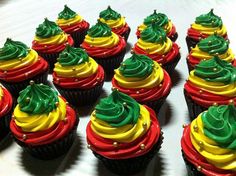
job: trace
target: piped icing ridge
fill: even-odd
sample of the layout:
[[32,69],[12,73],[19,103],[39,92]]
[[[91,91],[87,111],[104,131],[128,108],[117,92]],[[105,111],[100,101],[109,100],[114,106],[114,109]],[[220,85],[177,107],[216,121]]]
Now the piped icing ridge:
[[0,118],[2,118],[11,110],[13,103],[12,97],[10,93],[9,93],[7,89],[3,88],[0,84]]
[[159,139],[160,133],[160,129],[159,124],[156,119],[155,114],[151,109],[145,106],[138,104],[135,100],[128,96],[124,94],[117,91],[113,91],[111,95],[106,98],[102,99],[96,107],[94,112],[92,113],[91,118],[86,130],[87,134],[87,140],[90,147],[93,151],[102,155],[108,158],[117,158],[121,159],[130,158],[142,155],[149,151],[152,147]]
[[62,19],[66,20],[74,18],[77,16],[76,12],[75,12],[72,10],[66,5],[64,5],[64,7],[63,11],[61,11],[58,15],[58,19]]

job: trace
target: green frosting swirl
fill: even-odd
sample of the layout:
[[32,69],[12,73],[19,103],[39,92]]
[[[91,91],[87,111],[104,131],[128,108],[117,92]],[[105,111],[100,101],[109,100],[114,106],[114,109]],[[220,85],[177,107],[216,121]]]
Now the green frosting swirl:
[[139,77],[137,78],[143,77],[147,77],[152,73],[153,69],[153,60],[148,57],[144,55],[133,54],[132,56],[124,61],[119,68],[119,70],[123,76],[128,77]]
[[195,23],[198,24],[199,24],[206,27],[222,27],[223,23],[220,17],[216,15],[213,13],[213,9],[211,9],[211,11],[209,13],[205,14],[203,14],[199,16],[195,19]]
[[56,22],[50,21],[46,18],[45,18],[44,22],[37,27],[36,30],[36,36],[40,37],[41,38],[48,38],[52,36],[58,35],[58,34],[62,33],[62,32],[61,28],[55,23]]
[[235,82],[236,82],[236,68],[231,65],[231,63],[229,63],[223,60],[216,56],[215,55],[212,59],[208,60],[203,60],[195,67],[194,74],[195,75],[207,81],[212,82],[220,82],[225,84],[229,84]]
[[100,11],[99,17],[104,19],[107,20],[116,20],[122,17],[121,16],[121,15],[112,9],[111,8],[109,5],[108,8],[105,10],[101,12]]
[[203,124],[203,130],[205,135],[209,138],[213,140],[221,146],[221,147],[236,150],[236,109],[233,104],[230,105],[212,106],[205,112],[201,116]]
[[165,14],[161,13],[157,13],[155,9],[153,13],[154,14],[152,14],[148,16],[144,19],[144,24],[147,26],[153,23],[155,23],[159,26],[163,27],[168,24],[169,19],[168,18]]
[[63,19],[67,20],[73,18],[77,15],[76,12],[75,12],[72,10],[66,5],[65,4],[63,11],[61,11],[58,15],[58,19]]
[[150,25],[145,29],[141,32],[141,39],[146,42],[155,43],[163,43],[167,40],[166,33],[162,28],[155,23],[154,23]]
[[116,90],[111,93],[111,95],[106,98],[101,99],[99,103],[95,108],[96,112],[96,117],[106,122],[110,125],[114,127],[118,127],[123,126],[129,124],[136,124],[140,114],[140,108],[138,103],[132,98],[127,95]]
[[56,108],[56,103],[59,102],[58,95],[59,94],[50,87],[46,85],[40,84],[36,84],[32,81],[31,81],[29,86],[28,86],[23,90],[21,91],[17,100],[18,103],[20,107],[21,111],[32,114],[39,114],[48,113],[52,111]]
[[4,44],[3,48],[0,48],[0,61],[5,61],[13,59],[20,58],[27,56],[29,48],[23,43],[18,41],[14,41],[8,38],[7,38],[6,42]]
[[227,41],[222,37],[218,35],[214,35],[216,34],[212,35],[206,38],[201,40],[197,45],[198,45],[199,49],[210,54],[211,55],[219,54],[223,54],[226,53],[229,47],[229,42]]
[[88,55],[84,50],[80,48],[76,48],[72,47],[69,45],[67,45],[64,51],[60,53],[58,60],[59,63],[63,66],[69,66],[78,65],[89,61],[89,59]]
[[107,24],[103,23],[99,20],[98,21],[98,22],[88,30],[88,35],[91,37],[107,37],[112,35],[111,29]]

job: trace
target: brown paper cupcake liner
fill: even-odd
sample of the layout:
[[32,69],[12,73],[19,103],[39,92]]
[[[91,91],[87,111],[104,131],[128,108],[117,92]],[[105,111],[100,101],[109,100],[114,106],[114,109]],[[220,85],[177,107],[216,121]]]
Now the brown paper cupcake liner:
[[187,36],[186,39],[187,47],[189,52],[190,52],[192,47],[193,49],[197,44],[199,41],[193,39]]
[[80,43],[81,45],[84,40],[87,33],[88,29],[83,29],[85,30],[75,31],[71,33],[70,34],[74,41],[74,47],[78,47],[76,48],[80,47]]
[[163,65],[163,68],[171,75],[173,72],[181,57],[180,53],[175,57],[177,58],[173,59],[174,60]]

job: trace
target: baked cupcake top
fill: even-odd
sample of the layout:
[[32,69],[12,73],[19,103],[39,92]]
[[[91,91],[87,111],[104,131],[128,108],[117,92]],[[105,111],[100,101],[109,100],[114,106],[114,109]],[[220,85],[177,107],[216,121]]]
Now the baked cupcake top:
[[235,175],[236,167],[236,142],[235,123],[236,110],[233,104],[229,104],[231,105],[212,106],[206,111],[200,114],[185,130],[184,135],[182,139],[182,147],[186,155],[190,162],[201,167],[200,171],[207,175],[211,176],[220,174],[225,175]]
[[25,80],[38,74],[47,70],[48,66],[47,62],[40,58],[35,50],[31,49],[28,47],[23,43],[19,41],[12,41],[14,40],[8,38],[4,44],[4,45],[0,50],[0,79],[10,82],[17,82]]
[[138,104],[135,100],[128,96],[122,93],[115,90],[111,95],[106,98],[101,99],[98,105],[96,105],[95,110],[92,114],[91,118],[86,130],[87,134],[88,147],[95,152],[99,154],[108,158],[115,159],[113,158],[120,159],[131,158],[139,156],[144,154],[151,150],[152,146],[159,140],[160,134],[160,127],[158,122],[153,111],[149,108],[145,106]]
[[6,90],[8,89],[3,88],[0,84],[0,118],[2,118],[11,110],[13,102],[11,94]]
[[90,57],[88,55],[83,49],[71,47],[70,45],[67,45],[65,49],[59,56],[58,61],[55,65],[53,76],[53,82],[65,88],[84,88],[84,89],[93,87],[100,83],[100,82],[104,80],[104,72],[101,66],[100,66]]

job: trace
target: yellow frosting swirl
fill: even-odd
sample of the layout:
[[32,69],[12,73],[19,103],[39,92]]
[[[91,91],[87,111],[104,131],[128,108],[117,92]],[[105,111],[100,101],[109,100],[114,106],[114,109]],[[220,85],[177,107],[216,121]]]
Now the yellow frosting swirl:
[[133,78],[124,77],[120,72],[118,68],[117,70],[116,68],[115,73],[114,77],[116,81],[117,79],[118,84],[122,87],[129,88],[136,88],[134,89],[143,88],[152,88],[157,86],[163,81],[164,77],[164,73],[162,68],[161,67],[157,62],[153,62],[154,64],[153,70],[151,74],[147,77],[146,78],[140,77],[131,77]]
[[139,38],[137,44],[137,46],[144,50],[149,54],[158,54],[162,55],[167,53],[171,50],[172,46],[172,42],[168,37],[166,41],[167,42],[159,43],[152,43],[143,41],[141,38]]
[[200,32],[201,33],[209,35],[212,35],[216,33],[219,35],[223,36],[226,35],[227,31],[225,26],[224,25],[221,27],[205,27],[200,24],[193,23],[191,26],[191,28],[196,30]]
[[88,35],[87,34],[84,41],[88,44],[92,46],[99,47],[107,48],[111,48],[117,45],[119,41],[119,39],[118,35],[117,35],[112,32],[112,35],[108,37],[94,37],[96,38],[91,37]]
[[22,58],[18,58],[4,61],[0,61],[0,69],[6,71],[13,69],[17,69],[28,66],[28,65],[32,65],[33,64],[38,60],[38,56],[37,52],[32,49],[31,49],[28,54],[24,57]]
[[[171,21],[169,20],[168,22],[163,28],[167,34],[171,31],[173,25]],[[147,28],[147,27],[143,22],[139,27],[138,25],[138,29],[140,32]]]
[[[95,117],[94,113],[92,113],[91,120],[91,127],[94,132],[98,135],[104,138],[113,140],[119,142],[124,142],[128,143],[133,141],[147,132],[149,128],[151,123],[150,118],[150,114],[148,110],[142,105],[138,105],[140,106],[140,117],[139,117],[137,122],[135,125],[131,125],[131,124],[120,127],[113,127],[108,124],[105,122]],[[143,124],[144,123],[148,124],[147,125],[144,129]]]
[[34,114],[34,115],[26,113],[20,110],[19,103],[16,107],[13,112],[15,120],[16,125],[22,129],[23,131],[28,132],[44,131],[44,130],[48,129],[58,122],[65,119],[66,111],[66,104],[64,100],[62,100],[59,96],[59,102],[58,107],[49,113],[41,114]]
[[67,34],[66,34],[63,32],[59,34],[48,38],[41,38],[37,36],[35,36],[34,40],[38,43],[47,45],[54,44],[59,44],[67,42],[68,38]]
[[80,15],[76,15],[74,18],[72,18],[65,20],[67,19],[64,19],[60,18],[62,19],[57,19],[56,22],[58,25],[63,27],[64,26],[68,26],[78,23],[80,23],[83,19]]
[[2,100],[3,94],[3,90],[1,84],[0,86],[0,102]]
[[119,18],[115,20],[106,20],[102,18],[99,18],[100,21],[107,24],[109,27],[114,28],[120,28],[124,26],[126,24],[125,19],[126,18],[122,17],[120,18]]
[[89,61],[81,64],[70,66],[62,66],[58,61],[55,65],[54,71],[56,72],[58,76],[66,77],[70,77],[85,78],[90,76],[96,73],[98,68],[98,64],[90,57],[89,56]]

